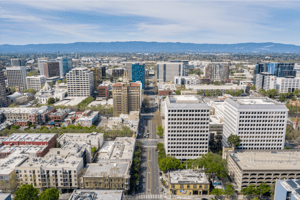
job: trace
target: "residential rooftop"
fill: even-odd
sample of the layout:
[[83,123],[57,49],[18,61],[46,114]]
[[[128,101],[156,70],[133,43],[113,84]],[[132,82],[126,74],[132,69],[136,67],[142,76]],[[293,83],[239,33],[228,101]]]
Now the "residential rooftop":
[[274,150],[272,151],[242,151],[235,153],[230,154],[230,155],[239,167],[243,170],[273,170],[277,171],[284,170],[284,171],[289,170],[295,170],[299,171],[300,159],[300,151],[296,151]]
[[179,170],[171,171],[170,174],[170,183],[173,184],[209,184],[209,182],[205,174],[206,173],[201,172],[197,170],[188,169],[186,170]]
[[6,139],[2,142],[12,142],[19,141],[19,142],[23,141],[27,142],[32,141],[38,142],[36,141],[44,142],[48,142],[57,134],[47,133],[14,133],[11,135]]
[[9,176],[10,173],[15,170],[16,165],[17,166],[26,160],[29,157],[26,155],[21,155],[17,153],[13,153],[6,157],[7,158],[0,159],[0,175],[5,175]]
[[0,108],[0,114],[3,113],[3,114],[8,113],[18,113],[23,114],[21,113],[28,114],[44,114],[48,112],[53,109],[55,109],[52,107],[46,106],[42,106],[38,108],[32,108],[16,107],[11,108],[9,107]]
[[128,162],[124,161],[124,162],[116,160],[115,161],[107,160],[108,161],[103,161],[99,163],[96,163],[88,164],[86,168],[86,172],[84,176],[87,177],[106,177],[104,176],[115,177],[113,176],[128,178],[130,177],[130,169],[131,165],[130,162]]
[[26,154],[35,155],[40,152],[42,152],[48,147],[45,145],[38,145],[40,146],[35,145],[31,145],[17,146],[13,146],[5,145],[1,147],[0,148],[0,154],[3,153],[10,153],[17,152],[19,154]]

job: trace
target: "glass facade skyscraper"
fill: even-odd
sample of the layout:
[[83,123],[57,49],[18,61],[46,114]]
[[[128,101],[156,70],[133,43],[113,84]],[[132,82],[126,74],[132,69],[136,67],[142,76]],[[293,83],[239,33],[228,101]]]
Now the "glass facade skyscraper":
[[142,84],[142,89],[145,89],[145,64],[143,63],[134,63],[136,64],[132,64],[132,82],[135,82],[140,81]]

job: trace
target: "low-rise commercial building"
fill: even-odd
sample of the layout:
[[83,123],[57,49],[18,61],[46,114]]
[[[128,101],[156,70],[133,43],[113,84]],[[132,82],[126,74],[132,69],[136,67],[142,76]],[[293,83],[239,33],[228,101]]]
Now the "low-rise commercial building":
[[86,127],[90,127],[98,120],[98,116],[99,112],[97,111],[93,111],[89,110],[89,112],[87,114],[83,113],[82,116],[78,117],[80,118],[76,120],[74,124],[76,125],[80,125]]
[[47,116],[51,113],[55,111],[55,108],[47,106],[42,106],[38,108],[23,108],[17,107],[9,108],[11,107],[0,108],[0,114],[4,115],[5,119],[11,121],[13,121],[17,119],[29,120],[31,124],[45,124],[47,121]]
[[197,75],[192,75],[188,76],[175,76],[174,79],[174,84],[179,85],[199,85],[199,76]]
[[173,195],[209,195],[210,186],[210,182],[207,178],[205,173],[197,170],[187,169],[189,170],[179,170],[171,171],[169,174],[169,182],[170,194]]
[[48,117],[49,121],[48,124],[53,125],[57,125],[61,126],[60,125],[67,116],[71,111],[72,110],[67,108],[65,109],[59,109],[55,112],[49,114]]
[[74,190],[69,200],[87,200],[88,197],[88,200],[101,200],[105,199],[110,200],[123,200],[124,198],[123,194],[123,190],[89,190],[81,189],[78,189]]
[[38,145],[36,146],[43,145],[50,146],[50,148],[54,147],[56,142],[56,134],[48,133],[14,133],[11,135],[6,139],[3,142],[4,145],[17,145],[15,146],[24,145]]
[[299,155],[300,157],[300,152],[298,151],[275,150],[271,151],[242,151],[230,154],[227,158],[228,173],[231,178],[236,185],[237,190],[239,191],[243,188],[248,186],[252,184],[258,185],[263,182],[270,185],[276,182],[277,179],[300,179],[300,171],[299,166],[300,162]]
[[181,95],[191,95],[196,96],[197,94],[197,90],[181,90]]

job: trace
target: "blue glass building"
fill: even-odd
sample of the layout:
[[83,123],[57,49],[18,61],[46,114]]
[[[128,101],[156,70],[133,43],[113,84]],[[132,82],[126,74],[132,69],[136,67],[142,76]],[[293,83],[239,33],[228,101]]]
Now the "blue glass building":
[[288,179],[290,180],[276,180],[275,196],[274,200],[300,200],[300,180],[298,179],[293,179],[295,180]]
[[135,82],[140,81],[142,84],[142,89],[145,89],[145,64],[143,63],[134,63],[136,64],[132,64],[132,82]]
[[262,64],[257,64],[255,69],[254,80],[254,84],[256,84],[256,76],[257,74],[261,74],[263,72],[268,72],[268,73],[277,77],[296,77],[296,70],[294,70],[295,64],[296,63],[266,63]]

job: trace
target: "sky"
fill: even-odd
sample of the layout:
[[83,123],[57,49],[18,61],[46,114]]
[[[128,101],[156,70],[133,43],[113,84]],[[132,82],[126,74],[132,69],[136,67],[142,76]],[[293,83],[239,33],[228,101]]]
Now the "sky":
[[92,1],[62,1],[56,0],[48,1],[0,0],[0,44],[11,44],[16,45],[58,43],[128,41],[201,43],[225,44],[255,42],[271,42],[300,45],[300,2],[294,1],[198,1],[103,1],[96,0]]

